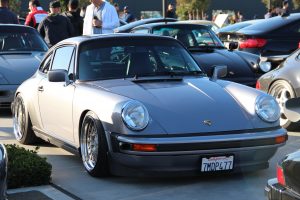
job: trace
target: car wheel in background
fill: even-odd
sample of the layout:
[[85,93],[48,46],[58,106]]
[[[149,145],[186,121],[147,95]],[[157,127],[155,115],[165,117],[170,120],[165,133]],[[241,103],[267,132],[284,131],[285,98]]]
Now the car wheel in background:
[[291,130],[296,128],[296,124],[298,123],[294,123],[287,119],[287,118],[283,111],[284,105],[287,100],[293,98],[295,98],[295,94],[292,87],[291,88],[290,84],[285,81],[281,80],[274,82],[271,86],[268,93],[274,97],[278,103],[280,108],[281,113],[280,120],[280,125],[284,128]]
[[34,133],[32,129],[32,126],[29,115],[26,108],[24,104],[24,102],[20,94],[18,94],[14,102],[13,115],[13,122],[14,134],[17,141],[23,144],[34,144],[38,139]]
[[107,157],[108,147],[106,139],[102,125],[99,119],[96,114],[91,111],[89,111],[85,116],[82,123],[81,130],[80,141],[81,155],[84,166],[90,175],[98,177],[103,177],[109,175],[108,165],[108,161]]

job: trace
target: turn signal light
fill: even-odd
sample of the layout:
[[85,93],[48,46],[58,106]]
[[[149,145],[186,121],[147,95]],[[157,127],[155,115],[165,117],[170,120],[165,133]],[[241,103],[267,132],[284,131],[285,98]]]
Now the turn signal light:
[[135,151],[149,152],[153,152],[157,151],[157,146],[154,144],[132,144],[132,150]]
[[288,136],[286,135],[284,136],[279,136],[275,138],[275,143],[277,144],[284,143],[288,138]]
[[261,87],[260,82],[258,80],[256,83],[256,89],[258,89],[258,91]]
[[284,186],[286,185],[285,179],[282,167],[278,165],[277,166],[277,179],[280,184]]
[[240,41],[239,44],[239,48],[243,49],[246,48],[260,48],[266,45],[267,41],[266,39],[256,38],[252,39],[247,39],[243,41]]

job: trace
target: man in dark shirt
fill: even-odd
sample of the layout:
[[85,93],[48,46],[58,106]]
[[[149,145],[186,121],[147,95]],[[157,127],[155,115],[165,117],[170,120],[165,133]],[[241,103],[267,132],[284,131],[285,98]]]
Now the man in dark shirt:
[[73,28],[71,23],[69,19],[66,17],[60,14],[61,9],[60,11],[61,6],[59,1],[55,1],[51,1],[49,6],[50,8],[50,13],[39,25],[37,30],[45,40],[49,47],[50,47],[63,40],[73,36]]
[[68,11],[65,12],[61,15],[68,17],[73,26],[73,30],[74,32],[73,36],[78,36],[82,35],[83,27],[83,19],[80,15],[80,10],[78,9],[79,3],[79,1],[77,0],[69,0],[68,7]]
[[9,24],[19,24],[18,18],[17,18],[16,14],[15,14],[8,9],[9,1],[10,0],[0,0],[0,23]]

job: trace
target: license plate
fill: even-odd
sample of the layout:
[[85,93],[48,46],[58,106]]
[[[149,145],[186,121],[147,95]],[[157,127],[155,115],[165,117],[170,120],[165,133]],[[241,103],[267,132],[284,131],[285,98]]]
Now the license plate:
[[234,156],[232,155],[230,156],[222,156],[210,157],[202,158],[201,168],[201,172],[208,172],[219,171],[223,171],[232,170],[233,168],[234,160]]

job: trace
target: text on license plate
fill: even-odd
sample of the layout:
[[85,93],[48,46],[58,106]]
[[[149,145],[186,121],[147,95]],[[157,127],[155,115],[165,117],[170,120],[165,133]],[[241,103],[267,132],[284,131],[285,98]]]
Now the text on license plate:
[[202,158],[201,171],[202,172],[218,171],[229,170],[233,169],[234,156],[232,155],[230,156],[221,156],[205,158]]

